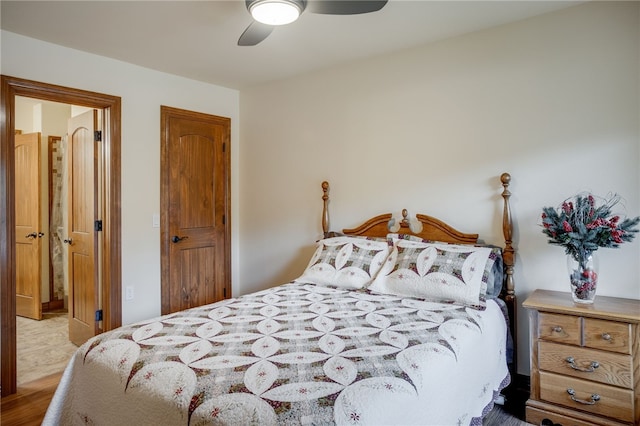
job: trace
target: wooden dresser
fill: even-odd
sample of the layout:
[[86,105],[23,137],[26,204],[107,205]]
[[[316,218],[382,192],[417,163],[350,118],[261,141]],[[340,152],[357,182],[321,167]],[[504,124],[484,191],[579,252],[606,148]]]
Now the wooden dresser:
[[530,311],[531,358],[531,393],[526,405],[526,421],[539,426],[545,419],[564,426],[603,425],[640,425],[640,300],[596,296],[593,305],[583,305],[574,303],[569,293],[544,290],[536,290],[522,305]]

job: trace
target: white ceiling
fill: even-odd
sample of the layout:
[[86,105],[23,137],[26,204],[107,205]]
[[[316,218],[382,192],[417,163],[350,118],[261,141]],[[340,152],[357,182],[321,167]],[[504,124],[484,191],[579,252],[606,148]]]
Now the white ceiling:
[[243,0],[183,1],[1,1],[0,3],[1,29],[15,33],[157,70],[227,87],[238,89],[311,71],[362,58],[391,52],[523,19],[578,4],[583,1],[485,1],[479,0],[465,1],[391,0],[381,11],[361,15],[339,16],[304,13],[296,22],[276,29],[266,40],[256,46],[237,47],[237,39],[251,21]]

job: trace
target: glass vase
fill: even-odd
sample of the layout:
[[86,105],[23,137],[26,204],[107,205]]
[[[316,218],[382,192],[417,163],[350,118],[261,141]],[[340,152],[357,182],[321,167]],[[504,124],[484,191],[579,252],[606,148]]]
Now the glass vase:
[[589,304],[593,302],[595,298],[598,278],[599,266],[598,260],[595,251],[585,258],[581,258],[577,259],[570,255],[567,255],[567,266],[569,275],[571,295],[575,303]]

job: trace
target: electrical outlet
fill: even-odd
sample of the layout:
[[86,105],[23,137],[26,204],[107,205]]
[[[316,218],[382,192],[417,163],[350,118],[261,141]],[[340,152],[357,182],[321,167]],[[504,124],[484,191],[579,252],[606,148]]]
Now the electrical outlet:
[[125,295],[125,299],[128,300],[133,300],[134,298],[134,287],[130,286],[127,286],[126,288]]

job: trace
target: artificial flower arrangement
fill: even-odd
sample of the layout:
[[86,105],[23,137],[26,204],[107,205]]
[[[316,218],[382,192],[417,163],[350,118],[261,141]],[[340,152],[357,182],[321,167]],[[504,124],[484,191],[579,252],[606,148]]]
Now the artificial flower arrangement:
[[639,231],[636,226],[640,223],[640,217],[630,218],[622,218],[611,211],[620,201],[620,196],[616,194],[608,198],[602,198],[602,203],[597,205],[595,196],[589,194],[579,194],[570,199],[565,200],[558,208],[544,207],[542,214],[542,232],[548,236],[550,244],[563,246],[568,257],[568,261],[575,261],[576,265],[570,272],[571,285],[575,301],[592,301],[597,283],[597,272],[589,264],[593,254],[599,247],[610,248],[617,248],[620,244],[631,241]]

